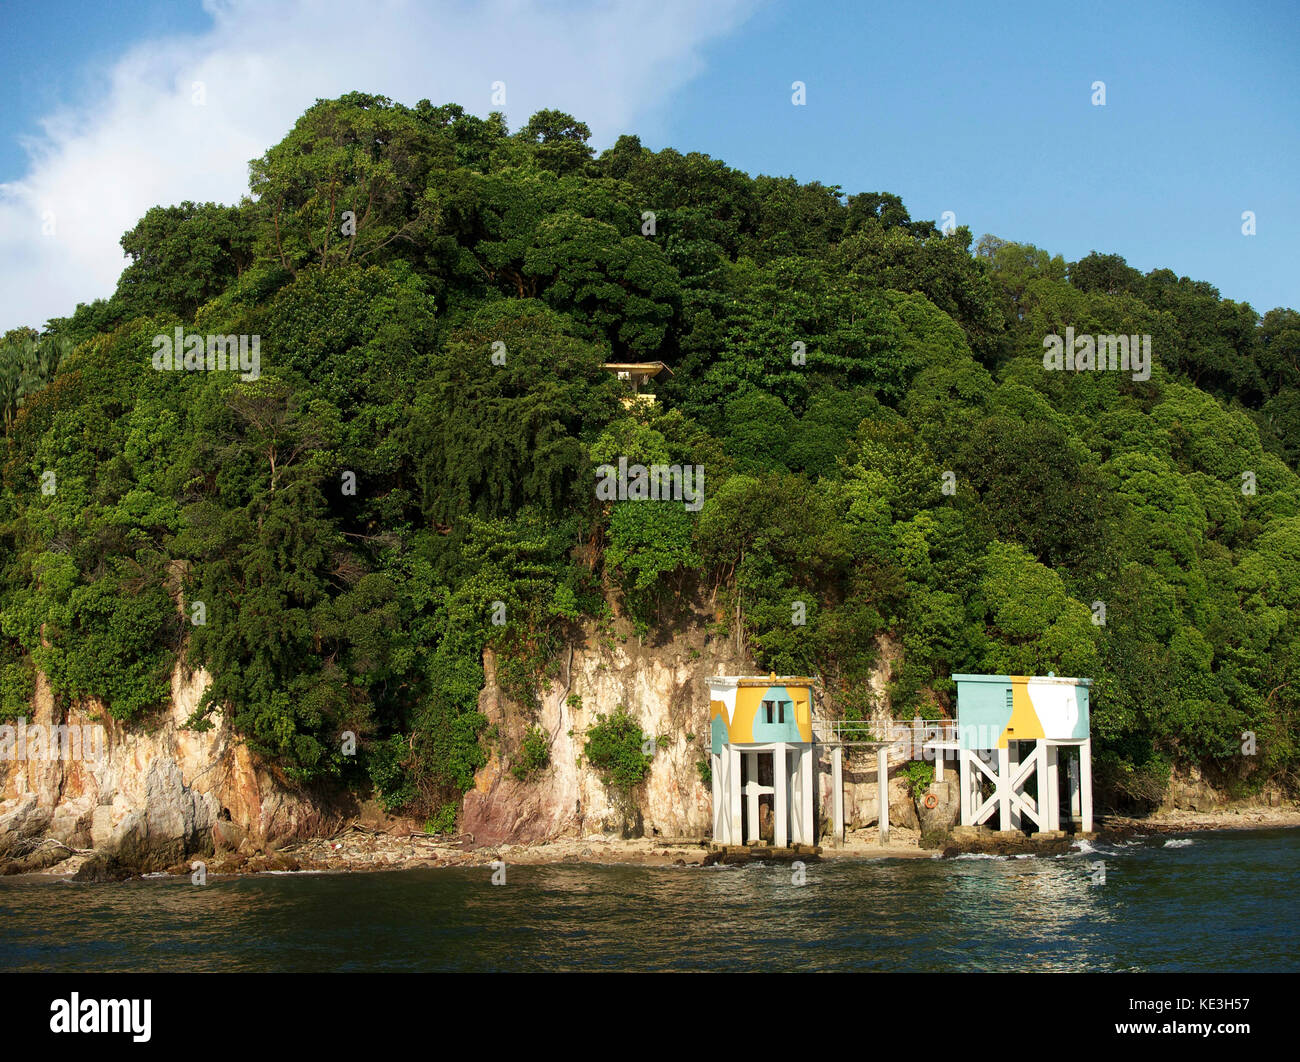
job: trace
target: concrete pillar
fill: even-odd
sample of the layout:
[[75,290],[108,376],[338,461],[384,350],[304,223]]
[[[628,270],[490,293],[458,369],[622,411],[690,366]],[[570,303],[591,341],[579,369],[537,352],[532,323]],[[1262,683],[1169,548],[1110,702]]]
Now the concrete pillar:
[[[1007,752],[1008,758],[1008,778],[1014,775],[1021,763],[1019,743],[1009,740]],[[1022,826],[1021,813],[1015,803],[1010,801],[1010,786],[1008,786],[1008,805],[1010,816],[1010,828],[1019,830]]]
[[1054,743],[1045,741],[1045,760],[1046,766],[1045,775],[1039,785],[1041,810],[1044,820],[1044,829],[1050,831],[1058,831],[1060,827],[1059,802],[1059,787],[1058,746]]
[[741,774],[740,750],[730,746],[725,749],[729,762],[729,773],[728,786],[729,790],[728,809],[730,825],[728,835],[728,844],[742,844],[744,840],[742,833]]
[[877,750],[878,795],[879,807],[879,823],[880,843],[886,846],[889,842],[889,808],[887,747],[883,747]]
[[832,819],[834,839],[836,844],[844,843],[845,835],[843,777],[843,746],[836,746],[831,751],[832,767]]
[[1069,786],[1071,819],[1076,825],[1079,821],[1081,813],[1080,796],[1079,757],[1078,759],[1077,747],[1070,756],[1067,762],[1068,786]]
[[972,825],[972,785],[970,755],[969,750],[958,749],[958,758],[959,789],[960,805],[960,824],[966,826]]
[[746,808],[748,827],[745,842],[761,840],[761,833],[759,827],[758,757],[758,752],[745,752],[746,766],[746,783],[744,788],[747,798],[747,804]]
[[800,751],[800,791],[801,797],[800,802],[801,844],[816,845],[816,825],[813,821],[813,745],[802,745]]
[[801,766],[800,751],[797,747],[791,749],[791,753],[785,764],[785,776],[788,794],[790,822],[790,838],[792,843],[802,843],[804,839],[802,835],[802,815],[803,797],[800,776]]
[[1091,742],[1090,737],[1079,746],[1081,822],[1083,832],[1091,832],[1093,828],[1093,812],[1091,766]]
[[773,779],[774,787],[773,804],[774,826],[774,843],[776,847],[785,847],[789,844],[788,827],[790,821],[786,767],[787,755],[787,745],[779,742],[773,750]]
[[999,829],[1004,830],[1011,829],[1011,811],[1009,795],[1010,789],[1010,754],[1007,748],[996,749],[998,762],[998,775],[997,790]]
[[936,748],[932,750],[935,757],[935,782],[943,782],[943,773],[944,761],[946,750],[941,748]]
[[711,836],[714,841],[721,841],[723,837],[724,805],[722,794],[723,790],[723,780],[721,776],[721,756],[710,752],[712,812],[711,820]]

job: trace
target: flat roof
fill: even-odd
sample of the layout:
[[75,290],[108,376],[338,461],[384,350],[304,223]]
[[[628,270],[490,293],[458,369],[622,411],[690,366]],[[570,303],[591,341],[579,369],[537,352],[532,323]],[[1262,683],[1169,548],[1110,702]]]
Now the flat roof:
[[1032,681],[1038,683],[1049,683],[1090,686],[1093,680],[1089,678],[1065,677],[1052,675],[1042,676],[1033,675],[1025,676],[992,675],[978,674],[954,674],[950,678],[956,682],[972,682],[991,683],[1004,685],[1016,681]]
[[766,687],[778,685],[812,686],[816,681],[812,678],[801,676],[770,676],[712,676],[707,680],[711,683],[720,683],[742,687]]
[[664,363],[659,361],[640,363],[603,363],[606,370],[634,372],[647,375],[653,377],[665,372],[669,375],[674,375],[671,369]]

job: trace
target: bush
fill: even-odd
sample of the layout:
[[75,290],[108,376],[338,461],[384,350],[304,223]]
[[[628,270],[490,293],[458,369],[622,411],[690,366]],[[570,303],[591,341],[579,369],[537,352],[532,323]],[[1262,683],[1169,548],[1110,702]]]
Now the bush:
[[455,829],[458,807],[455,803],[447,803],[440,808],[436,815],[426,821],[424,828],[424,832],[431,835],[438,834],[451,834]]
[[412,801],[416,794],[415,786],[408,776],[404,760],[409,751],[406,740],[398,734],[370,746],[366,760],[366,767],[378,798],[388,813],[396,812]]
[[642,753],[641,748],[646,739],[640,727],[620,705],[615,714],[607,718],[599,714],[597,724],[588,733],[584,751],[587,761],[599,772],[606,785],[613,785],[623,789],[630,789],[642,781],[649,770],[651,757]]
[[528,732],[521,746],[519,758],[512,768],[512,775],[522,782],[534,771],[545,767],[549,764],[549,747],[546,733],[539,726],[534,726]]
[[911,794],[914,800],[919,800],[924,794],[934,779],[935,770],[932,763],[924,761],[912,761],[902,772],[907,778]]

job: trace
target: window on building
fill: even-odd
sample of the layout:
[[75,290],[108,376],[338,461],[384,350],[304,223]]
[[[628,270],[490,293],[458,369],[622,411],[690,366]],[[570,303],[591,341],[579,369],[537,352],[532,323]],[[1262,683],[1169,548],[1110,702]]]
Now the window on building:
[[771,701],[763,701],[762,706],[764,713],[764,718],[766,723],[769,724],[773,723],[774,703]]

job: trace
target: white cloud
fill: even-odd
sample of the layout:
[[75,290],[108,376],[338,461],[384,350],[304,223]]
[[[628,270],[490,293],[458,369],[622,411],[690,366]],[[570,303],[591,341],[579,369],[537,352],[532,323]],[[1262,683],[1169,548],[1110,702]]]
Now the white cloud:
[[[80,106],[44,118],[41,136],[27,145],[31,164],[21,180],[0,185],[0,330],[70,314],[77,303],[111,294],[125,262],[118,240],[152,205],[189,201],[236,202],[247,190],[247,163],[279,140],[312,102],[354,90],[379,93],[412,106],[420,98],[457,103],[476,114],[504,108],[513,129],[544,106],[565,110],[591,125],[595,144],[606,147],[622,131],[655,137],[663,106],[703,67],[703,46],[737,27],[748,15],[753,0],[527,3],[510,0],[429,3],[418,0],[289,0],[274,4],[244,0],[208,0],[214,26],[203,35],[143,41],[118,60],[107,75],[102,94]],[[506,84],[506,107],[491,105],[493,81]],[[203,106],[194,104],[196,82],[202,83]]]

